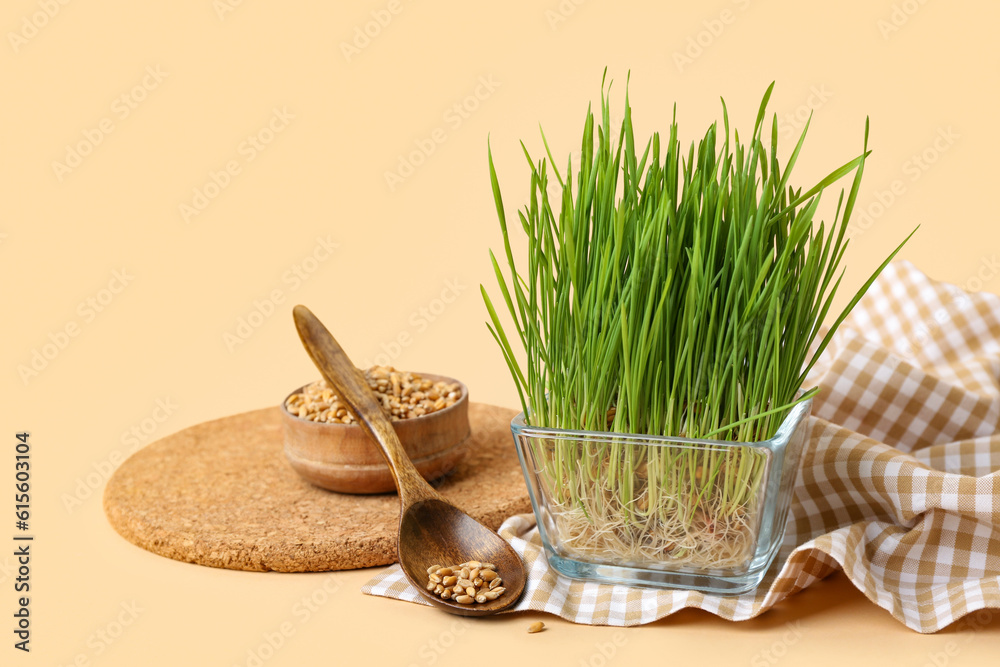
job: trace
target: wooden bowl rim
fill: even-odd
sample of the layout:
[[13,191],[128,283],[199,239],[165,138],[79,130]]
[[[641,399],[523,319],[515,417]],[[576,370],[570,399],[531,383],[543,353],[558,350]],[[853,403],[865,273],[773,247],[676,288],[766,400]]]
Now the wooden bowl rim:
[[[406,371],[419,376],[424,379],[430,379],[434,381],[446,381],[452,383],[458,383],[460,387],[460,397],[455,403],[440,410],[423,415],[391,422],[394,428],[400,425],[408,423],[414,423],[444,415],[457,408],[464,402],[468,401],[468,388],[463,382],[457,379],[441,375],[416,371]],[[300,424],[313,426],[319,428],[328,428],[358,429],[362,428],[357,422],[350,424],[322,422],[307,420],[291,413],[286,406],[288,399],[293,395],[300,392],[315,381],[315,380],[290,391],[281,402],[280,407],[282,414]]]

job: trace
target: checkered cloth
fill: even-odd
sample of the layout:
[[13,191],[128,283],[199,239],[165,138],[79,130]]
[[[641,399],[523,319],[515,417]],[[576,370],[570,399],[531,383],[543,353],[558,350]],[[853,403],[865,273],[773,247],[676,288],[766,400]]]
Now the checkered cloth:
[[[823,387],[814,402],[810,440],[805,451],[781,550],[758,590],[735,598],[693,592],[645,589],[570,580],[548,568],[532,515],[511,516],[499,530],[523,558],[530,572],[526,592],[514,610],[546,611],[576,623],[625,626],[649,623],[688,606],[703,609],[729,620],[747,620],[840,568],[865,595],[911,629],[931,633],[981,608],[1000,608],[1000,297],[986,293],[967,293],[955,286],[932,281],[907,262],[892,263],[845,321],[805,386]],[[364,593],[425,604],[394,564],[362,587]]]

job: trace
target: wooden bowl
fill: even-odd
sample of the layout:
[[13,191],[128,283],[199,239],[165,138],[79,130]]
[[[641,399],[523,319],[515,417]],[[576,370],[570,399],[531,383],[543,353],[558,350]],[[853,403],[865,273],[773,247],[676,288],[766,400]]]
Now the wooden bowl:
[[[290,396],[303,390],[304,386],[290,393],[281,403],[285,455],[291,465],[302,478],[319,487],[342,493],[369,494],[392,492],[396,490],[395,483],[379,449],[360,425],[316,422],[303,419],[287,411],[286,404]],[[460,384],[460,396],[457,402],[447,408],[418,417],[391,422],[406,452],[422,476],[429,482],[453,470],[465,452],[465,444],[470,433],[468,414],[468,390],[464,384],[451,378],[425,373],[416,373],[425,379]]]

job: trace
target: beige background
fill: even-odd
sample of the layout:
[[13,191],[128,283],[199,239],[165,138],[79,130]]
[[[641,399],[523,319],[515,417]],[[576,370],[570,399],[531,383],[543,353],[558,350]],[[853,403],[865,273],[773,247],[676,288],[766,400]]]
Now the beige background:
[[[615,81],[612,99],[620,111],[627,71],[640,132],[665,129],[675,100],[685,141],[720,117],[719,94],[726,96],[734,124],[749,134],[760,97],[770,80],[778,80],[771,107],[781,118],[785,155],[809,105],[816,112],[798,176],[802,185],[859,152],[865,116],[871,115],[873,150],[859,207],[871,217],[851,235],[846,293],[916,224],[924,226],[902,254],[935,277],[998,293],[995,167],[999,6],[988,2],[725,0],[701,3],[583,1],[278,3],[259,0],[186,0],[171,2],[8,0],[0,11],[3,122],[0,126],[0,273],[3,279],[3,434],[29,429],[34,449],[32,655],[14,652],[8,629],[14,602],[10,556],[0,556],[2,664],[247,665],[270,633],[292,631],[262,664],[490,665],[503,663],[591,665],[665,662],[760,665],[869,663],[970,665],[984,662],[1000,643],[1000,619],[920,637],[868,602],[841,576],[832,577],[754,621],[736,624],[688,611],[649,627],[627,630],[573,626],[549,616],[546,634],[527,637],[525,616],[461,624],[424,608],[362,596],[357,590],[370,573],[287,575],[217,571],[154,557],[117,537],[101,510],[102,479],[129,449],[204,420],[274,404],[290,389],[316,375],[293,334],[289,311],[294,302],[306,303],[326,320],[359,363],[385,352],[398,367],[436,371],[466,379],[475,399],[514,407],[517,396],[486,328],[478,284],[493,285],[486,249],[500,244],[485,160],[489,134],[510,212],[523,203],[528,181],[518,139],[537,152],[539,121],[560,156],[575,150],[586,105],[598,99],[603,67]],[[189,222],[179,209],[229,164],[237,172]],[[225,336],[277,289],[282,302],[237,345]],[[385,177],[422,142],[436,149],[394,188]],[[345,55],[344,46],[389,6],[397,11],[363,47]],[[97,131],[102,140],[67,173],[67,151]],[[37,376],[18,373],[37,352],[51,355]],[[260,153],[243,143],[258,133],[267,144]],[[142,608],[134,622],[121,604]],[[316,239],[338,246],[329,256]],[[912,160],[926,152],[925,170]]]

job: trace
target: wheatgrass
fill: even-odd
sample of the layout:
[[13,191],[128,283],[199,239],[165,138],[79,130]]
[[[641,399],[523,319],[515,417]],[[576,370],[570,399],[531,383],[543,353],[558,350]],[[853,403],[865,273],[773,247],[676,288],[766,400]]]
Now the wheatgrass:
[[[539,427],[747,442],[772,438],[794,404],[816,394],[801,388],[807,374],[842,321],[903,244],[881,264],[821,336],[843,273],[838,271],[848,244],[846,234],[869,152],[866,120],[863,151],[804,192],[789,183],[812,118],[783,167],[777,159],[778,123],[773,116],[768,147],[764,137],[766,109],[774,84],[765,92],[749,141],[730,131],[727,107],[722,101],[723,129],[713,124],[698,143],[682,149],[675,114],[666,139],[655,133],[638,152],[627,90],[621,129],[611,128],[610,103],[602,81],[600,125],[588,108],[577,166],[567,160],[563,178],[541,133],[546,156],[536,162],[521,143],[530,171],[530,199],[517,218],[527,241],[526,271],[517,268],[491,149],[488,162],[508,273],[490,252],[501,295],[514,327],[510,337],[484,287],[482,292],[489,315],[488,325],[512,374],[528,424]],[[754,554],[767,456],[750,447],[638,446],[614,441],[595,445],[555,438],[535,446],[547,501],[563,547],[578,555],[623,563],[659,561],[671,567],[739,568]],[[849,193],[840,191],[832,224],[814,221],[821,197],[831,185],[853,172]]]

